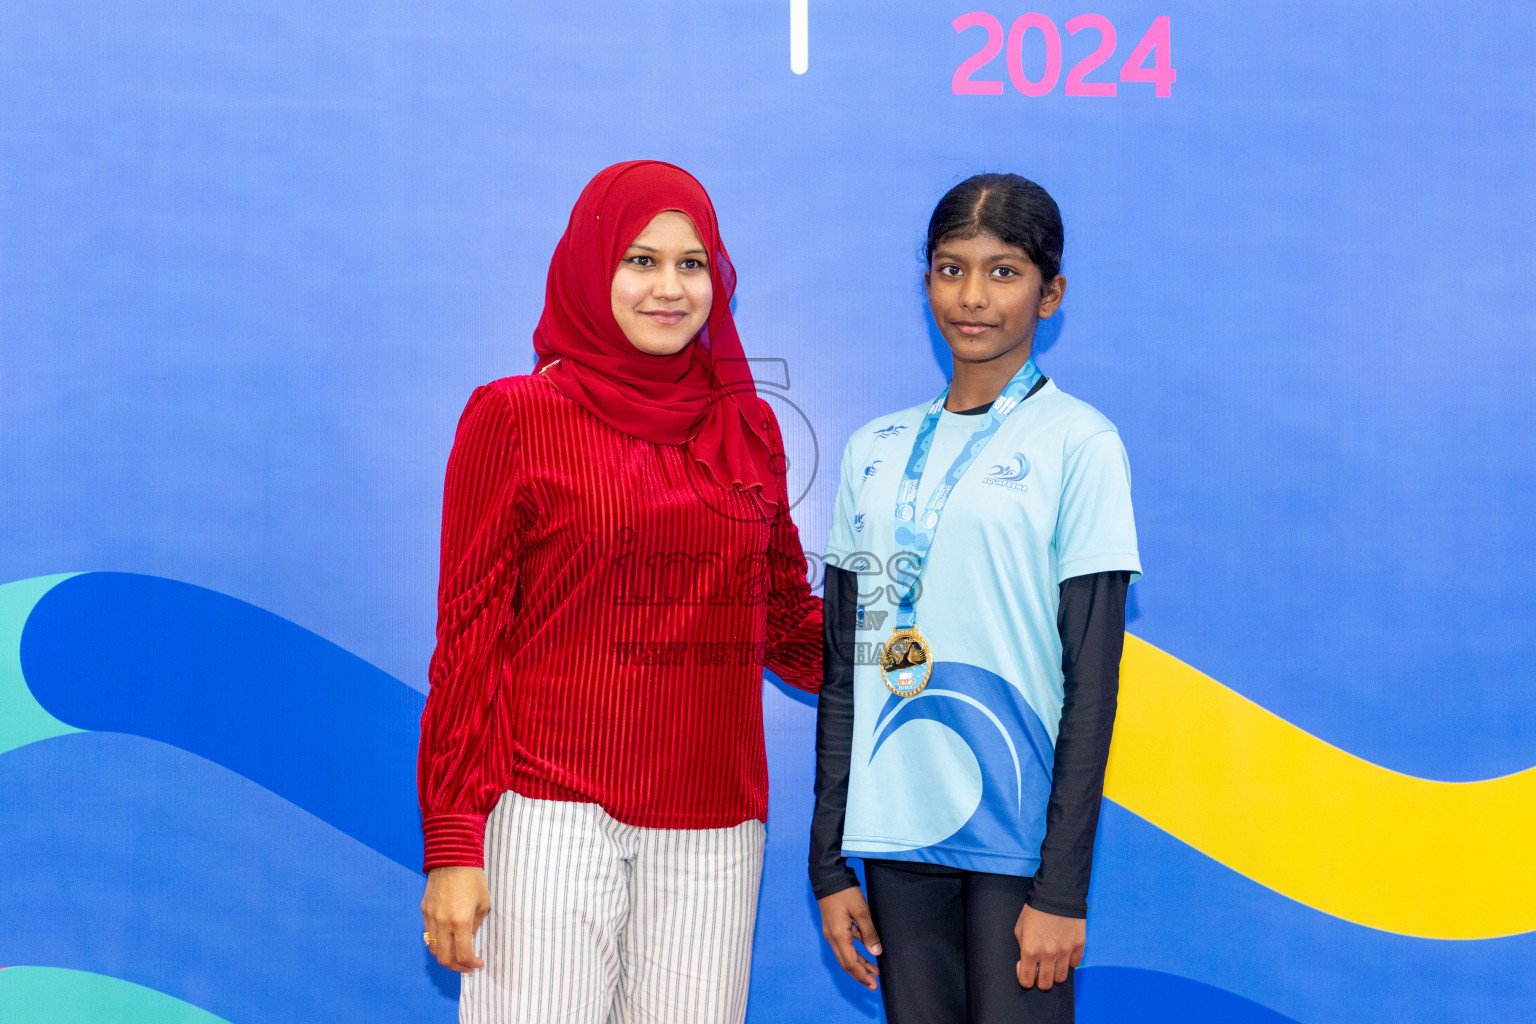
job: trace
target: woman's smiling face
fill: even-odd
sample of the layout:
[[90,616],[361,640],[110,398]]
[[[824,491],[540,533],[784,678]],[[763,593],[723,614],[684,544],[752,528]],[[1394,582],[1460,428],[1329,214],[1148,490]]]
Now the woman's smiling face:
[[678,211],[665,211],[655,216],[626,249],[612,280],[611,293],[613,315],[629,341],[641,352],[658,356],[675,354],[685,348],[706,322],[712,304],[712,285],[707,253],[692,220]]
[[969,238],[946,237],[936,246],[925,279],[931,312],[956,361],[982,363],[1011,356],[1021,365],[1028,358],[1038,320],[1050,317],[1061,303],[1066,280],[1059,275],[1044,283],[1039,269],[1019,247],[1009,245],[990,232],[982,231]]

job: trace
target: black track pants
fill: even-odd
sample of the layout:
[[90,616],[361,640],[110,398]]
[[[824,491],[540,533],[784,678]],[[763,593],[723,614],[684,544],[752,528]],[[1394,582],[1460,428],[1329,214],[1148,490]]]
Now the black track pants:
[[889,861],[866,861],[868,900],[883,949],[878,959],[883,1000],[889,1024],[1071,1024],[1074,1020],[1073,975],[1045,992],[1020,987],[1015,973],[1020,951],[1013,933],[1032,879]]

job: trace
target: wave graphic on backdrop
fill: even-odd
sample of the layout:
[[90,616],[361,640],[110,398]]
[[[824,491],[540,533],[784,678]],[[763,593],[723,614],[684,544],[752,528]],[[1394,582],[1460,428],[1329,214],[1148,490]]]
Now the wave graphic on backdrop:
[[59,721],[41,707],[31,693],[20,661],[20,644],[22,632],[37,602],[54,587],[75,574],[62,574],[19,581],[0,586],[0,753],[40,739],[80,731]]
[[110,977],[60,968],[17,967],[0,970],[0,1004],[8,1008],[4,1020],[10,1024],[189,1024],[229,1024],[223,1019],[162,993]]
[[[18,924],[0,937],[0,962],[72,969],[167,994],[233,1021],[300,1019],[318,1012],[335,1021],[451,1019],[455,978],[438,976],[418,945],[419,839],[412,772],[422,695],[321,638],[259,608],[202,588],[151,577],[89,572],[0,585],[0,817],[11,841],[0,846],[0,877],[28,881],[0,887],[0,917]],[[1451,820],[1491,833],[1492,874],[1470,875],[1498,896],[1427,909],[1430,913],[1470,915],[1486,934],[1490,920],[1531,927],[1526,885],[1503,853],[1510,837],[1529,834],[1529,772],[1488,783],[1434,783],[1398,775],[1327,746],[1142,641],[1129,637],[1109,794],[1175,849],[1202,852],[1259,883],[1334,916],[1384,928],[1328,892],[1306,899],[1287,873],[1321,861],[1344,873],[1370,871],[1373,857],[1401,866],[1423,856],[1414,891],[1443,860],[1397,829],[1405,813],[1438,813],[1441,847]],[[981,671],[945,664],[923,699],[893,702],[880,713],[885,736],[905,721],[926,718],[979,737],[988,748],[988,789],[1005,803],[1026,797],[1025,778],[1045,778],[1050,748],[1040,737],[1009,732],[992,710],[1009,698]],[[1118,1019],[1119,1007],[1178,989],[1182,1021],[1281,1021],[1271,1011],[1198,981],[1116,965],[1084,969],[1084,1019]],[[326,971],[314,972],[315,942],[338,953]],[[1425,810],[1425,798],[1463,801]],[[1336,820],[1341,805],[1360,820]],[[965,827],[989,828],[984,814]]]
[[21,636],[19,659],[30,694],[47,716],[76,729],[127,733],[168,743],[224,766],[314,814],[412,871],[422,864],[422,842],[415,793],[416,747],[425,696],[356,656],[281,617],[216,592],[156,577],[102,572],[63,578],[36,601]]
[[[1150,644],[1128,634],[1122,665],[1121,697],[1105,793],[1108,798],[1230,868],[1314,909],[1372,928],[1425,938],[1474,939],[1513,935],[1536,929],[1536,887],[1529,883],[1531,847],[1536,841],[1536,768],[1486,781],[1452,783],[1421,779],[1380,767],[1320,740]],[[1430,900],[1404,896],[1439,891],[1445,878],[1457,878],[1456,891]]]
[[1188,1024],[1192,1021],[1207,1021],[1225,1024],[1297,1024],[1294,1020],[1222,989],[1163,972],[1121,967],[1093,967],[1079,970],[1075,982],[1079,1018],[1125,1024]]
[[118,978],[173,996],[234,1022],[311,1021],[363,1024],[451,1019],[452,978],[426,958],[420,940],[421,877],[266,789],[210,761],[163,743],[112,732],[83,732],[41,740],[0,755],[0,815],[7,840],[0,848],[1,963],[68,968]]
[[[414,758],[422,695],[323,639],[270,613],[212,591],[158,578],[112,573],[88,573],[21,581],[0,587],[0,879],[0,918],[10,922],[0,941],[0,990],[4,1019],[69,1020],[53,1011],[76,992],[113,1006],[90,1019],[132,1021],[139,1005],[169,1006],[171,998],[234,1022],[319,1020],[358,1023],[453,1020],[458,977],[438,967],[420,945],[420,842],[414,796]],[[67,969],[78,975],[34,974],[40,968]],[[167,1010],[152,1019],[182,1020]]]

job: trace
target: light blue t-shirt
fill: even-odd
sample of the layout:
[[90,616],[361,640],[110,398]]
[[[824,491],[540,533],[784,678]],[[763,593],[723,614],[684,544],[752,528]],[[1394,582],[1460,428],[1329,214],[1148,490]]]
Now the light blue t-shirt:
[[[1032,875],[1038,867],[1063,697],[1062,650],[1056,622],[1060,582],[1072,577],[1122,569],[1140,575],[1126,454],[1115,427],[1092,407],[1062,392],[1049,380],[1009,415],[950,495],[921,577],[916,603],[917,627],[930,645],[934,670],[925,691],[900,699],[887,689],[878,670],[879,645],[892,632],[897,604],[917,562],[896,549],[894,512],[899,483],[928,402],[872,421],[854,433],[844,452],[841,483],[826,555],[828,563],[859,572],[859,627],[854,680],[855,718],[843,843],[845,856],[920,861],[1000,874]],[[942,413],[916,504],[921,509],[983,417]]]

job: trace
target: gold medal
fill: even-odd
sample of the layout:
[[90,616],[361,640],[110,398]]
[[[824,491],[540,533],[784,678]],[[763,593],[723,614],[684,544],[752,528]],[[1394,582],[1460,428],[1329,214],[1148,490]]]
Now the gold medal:
[[914,627],[896,629],[882,647],[880,662],[881,674],[888,689],[898,697],[911,697],[921,692],[928,683],[932,668],[931,652],[928,643]]

